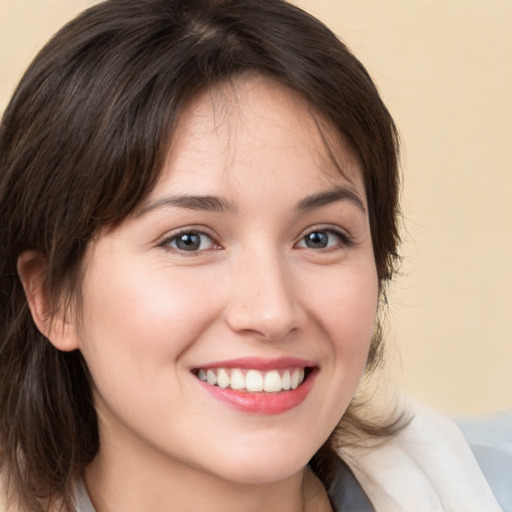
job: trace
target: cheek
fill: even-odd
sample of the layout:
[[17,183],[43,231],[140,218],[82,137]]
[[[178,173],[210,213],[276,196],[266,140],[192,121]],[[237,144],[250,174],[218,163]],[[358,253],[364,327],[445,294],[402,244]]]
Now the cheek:
[[[318,432],[319,445],[330,435],[347,409],[357,389],[365,368],[375,322],[378,302],[378,288],[377,279],[370,264],[366,269],[342,269],[330,278],[324,280],[323,287],[318,286],[309,295],[311,308],[314,308],[316,323],[322,331],[321,339],[328,339],[329,347],[321,364],[323,371],[320,375],[322,379],[322,399],[315,426],[313,430]],[[332,285],[339,282],[337,286]]]
[[103,379],[103,372],[111,375],[115,372],[117,378],[124,378],[123,374],[146,376],[162,368],[171,361],[176,361],[194,342],[200,334],[217,316],[217,305],[205,288],[204,281],[190,273],[170,273],[160,268],[142,269],[117,261],[115,265],[106,266],[112,271],[104,272],[105,264],[100,269],[91,268],[84,283],[83,318],[80,334],[80,346],[93,374],[98,373],[98,379]]
[[[323,294],[318,292],[311,295],[311,301],[314,305],[319,324],[327,335],[331,343],[332,359],[326,363],[332,369],[333,383],[330,388],[334,394],[343,394],[347,406],[358,385],[366,366],[372,335],[374,330],[378,303],[378,280],[372,266],[352,269],[336,280],[326,281]],[[333,286],[332,282],[339,282],[338,286]]]
[[[340,279],[333,279],[325,284],[324,291],[311,296],[311,303],[316,305],[317,313],[321,318],[321,323],[330,334],[337,347],[341,350],[354,351],[362,351],[368,346],[374,327],[378,302],[378,283],[376,275],[371,268],[346,273]],[[333,286],[333,281],[339,283]]]

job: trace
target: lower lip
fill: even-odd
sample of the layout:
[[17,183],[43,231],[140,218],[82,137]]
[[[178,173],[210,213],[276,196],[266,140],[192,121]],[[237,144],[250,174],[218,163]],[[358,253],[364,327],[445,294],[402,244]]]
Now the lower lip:
[[284,391],[275,393],[261,392],[248,392],[238,391],[211,385],[199,380],[198,381],[208,393],[218,400],[227,404],[237,410],[249,413],[265,415],[274,415],[279,414],[299,406],[307,397],[312,387],[316,372],[312,372],[308,376],[306,380],[295,390]]

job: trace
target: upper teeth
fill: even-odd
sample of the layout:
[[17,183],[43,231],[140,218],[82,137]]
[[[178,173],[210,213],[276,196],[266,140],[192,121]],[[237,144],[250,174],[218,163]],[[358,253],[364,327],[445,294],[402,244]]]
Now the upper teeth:
[[263,372],[253,369],[246,370],[236,369],[217,368],[215,369],[200,369],[197,374],[200,380],[222,388],[230,388],[234,390],[253,392],[279,392],[285,390],[296,389],[304,380],[305,373],[303,368],[280,370],[274,370]]

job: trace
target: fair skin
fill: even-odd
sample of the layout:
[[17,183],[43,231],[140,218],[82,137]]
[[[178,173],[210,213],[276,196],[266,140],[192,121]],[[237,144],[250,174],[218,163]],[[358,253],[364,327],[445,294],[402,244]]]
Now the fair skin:
[[[331,510],[324,488],[304,466],[328,437],[348,406],[364,370],[377,307],[378,287],[362,174],[355,157],[338,142],[335,153],[343,174],[335,166],[309,107],[297,94],[265,78],[245,78],[197,96],[183,114],[157,185],[139,209],[112,232],[101,234],[91,246],[86,260],[80,316],[66,325],[48,324],[39,294],[30,292],[36,257],[27,252],[19,263],[36,323],[60,350],[81,349],[92,375],[100,432],[100,451],[86,473],[86,483],[97,512],[188,511],[233,512]],[[257,392],[260,377],[270,389]]]

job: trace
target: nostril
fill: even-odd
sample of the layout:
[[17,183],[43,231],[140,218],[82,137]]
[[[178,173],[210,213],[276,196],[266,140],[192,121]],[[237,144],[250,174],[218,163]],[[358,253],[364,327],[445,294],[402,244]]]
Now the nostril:
[[268,304],[263,306],[255,304],[252,308],[248,308],[235,304],[231,308],[226,315],[226,321],[231,330],[246,336],[251,336],[262,341],[272,342],[281,340],[301,330],[304,323],[301,314],[296,307],[290,305],[286,308],[276,306],[272,307]]

